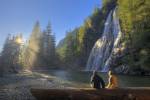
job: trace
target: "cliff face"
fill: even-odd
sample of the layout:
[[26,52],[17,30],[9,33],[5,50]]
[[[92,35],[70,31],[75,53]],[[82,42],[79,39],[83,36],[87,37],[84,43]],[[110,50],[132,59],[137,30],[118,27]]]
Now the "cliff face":
[[150,44],[150,23],[150,11],[149,13],[150,7],[150,1],[148,0],[119,0],[117,1],[118,5],[118,14],[120,21],[121,30],[123,34],[123,37],[121,43],[123,49],[125,50],[119,49],[120,53],[120,55],[115,59],[113,65],[112,63],[112,68],[116,70],[115,71],[119,73],[138,74],[147,74],[150,70]]

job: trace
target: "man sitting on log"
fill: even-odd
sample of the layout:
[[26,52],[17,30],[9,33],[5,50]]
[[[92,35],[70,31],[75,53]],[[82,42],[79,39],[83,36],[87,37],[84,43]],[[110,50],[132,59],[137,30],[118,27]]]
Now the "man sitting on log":
[[105,84],[102,78],[98,75],[96,71],[94,71],[92,76],[91,79],[91,84],[93,88],[98,89],[105,88]]

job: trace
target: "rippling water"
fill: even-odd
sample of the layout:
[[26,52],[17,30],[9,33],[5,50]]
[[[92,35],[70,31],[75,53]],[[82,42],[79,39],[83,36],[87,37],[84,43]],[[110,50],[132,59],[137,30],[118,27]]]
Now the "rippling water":
[[[61,79],[62,80],[67,81],[73,84],[78,87],[84,87],[82,88],[89,87],[90,87],[90,77],[92,74],[91,72],[77,71],[72,71],[56,70],[53,70],[49,71],[39,71],[41,72],[48,75],[54,76]],[[119,75],[115,75],[118,77],[119,87],[150,87],[150,76],[135,76]],[[99,73],[99,74],[104,80],[107,86],[108,79],[108,77],[107,73]]]

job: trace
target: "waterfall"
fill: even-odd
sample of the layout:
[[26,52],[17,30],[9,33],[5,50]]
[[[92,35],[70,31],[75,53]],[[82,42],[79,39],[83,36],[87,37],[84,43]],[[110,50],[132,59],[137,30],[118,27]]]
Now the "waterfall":
[[119,44],[122,32],[121,34],[121,31],[119,21],[117,14],[117,8],[113,9],[115,10],[110,11],[106,20],[104,30],[101,38],[97,40],[94,46],[95,47],[93,47],[88,60],[86,68],[86,71],[92,71],[94,70],[106,72],[109,70],[112,59],[113,61],[113,56],[116,52],[116,51],[119,46]]

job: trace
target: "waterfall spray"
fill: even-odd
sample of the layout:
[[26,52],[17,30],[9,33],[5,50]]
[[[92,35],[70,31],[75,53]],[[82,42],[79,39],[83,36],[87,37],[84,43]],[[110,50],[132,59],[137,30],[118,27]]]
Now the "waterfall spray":
[[117,14],[117,8],[113,9],[115,10],[110,11],[110,12],[107,17],[105,24],[104,30],[101,38],[97,40],[94,46],[95,47],[93,47],[88,60],[86,68],[86,71],[92,71],[94,70],[106,72],[110,69],[110,66],[114,52],[115,52],[116,48],[118,48],[122,32],[121,31],[119,21]]

